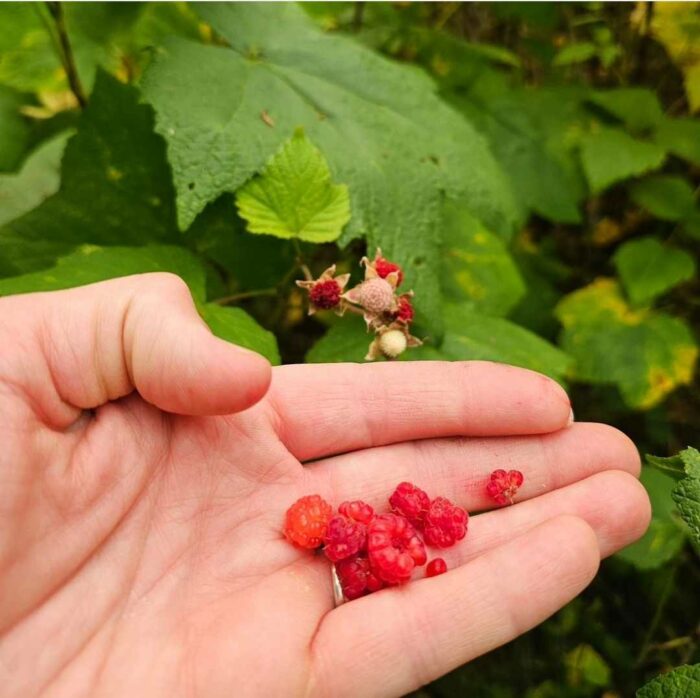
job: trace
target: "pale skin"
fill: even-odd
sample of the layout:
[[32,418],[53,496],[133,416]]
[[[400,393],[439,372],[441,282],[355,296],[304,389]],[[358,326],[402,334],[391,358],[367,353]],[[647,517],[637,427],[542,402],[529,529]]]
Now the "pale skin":
[[[508,641],[540,623],[586,587],[602,559],[638,538],[649,524],[649,500],[637,480],[639,461],[635,446],[620,432],[601,424],[570,423],[570,402],[561,387],[537,373],[486,362],[435,362],[289,366],[271,369],[264,359],[214,338],[199,318],[184,283],[165,273],[118,279],[70,291],[0,298],[0,692],[3,697],[159,696],[399,696]],[[285,509],[300,496],[317,492],[334,504],[359,497],[380,508],[401,480],[410,480],[467,508],[472,514],[466,539],[444,554],[449,572],[334,607],[328,562],[322,557],[293,548],[280,534]],[[485,478],[495,468],[520,468],[527,478],[514,506],[486,513]]]

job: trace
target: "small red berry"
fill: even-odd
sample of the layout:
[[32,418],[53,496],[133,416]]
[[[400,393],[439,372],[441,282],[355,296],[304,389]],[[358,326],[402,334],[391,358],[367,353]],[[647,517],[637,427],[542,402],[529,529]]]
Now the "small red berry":
[[422,521],[430,505],[430,501],[428,496],[423,490],[408,482],[402,482],[396,488],[390,497],[389,502],[393,511],[409,519],[412,523],[416,524]]
[[340,285],[337,280],[330,278],[331,279],[319,280],[309,289],[309,300],[316,308],[325,310],[334,308],[338,306],[340,302],[342,290]]
[[409,296],[405,294],[399,297],[398,302],[398,309],[394,314],[394,319],[406,324],[410,324],[414,318],[415,312]]
[[447,570],[447,566],[445,561],[441,558],[435,558],[428,563],[426,570],[426,577],[433,577],[445,573]]
[[324,539],[324,552],[329,559],[335,562],[353,556],[365,548],[367,537],[367,526],[340,514],[332,517],[329,521]]
[[318,495],[309,495],[299,499],[287,510],[283,532],[286,538],[299,547],[313,549],[318,547],[322,544],[327,528],[328,523],[332,515],[332,507]]
[[512,504],[515,495],[524,481],[524,476],[519,470],[511,470],[507,472],[501,469],[497,469],[491,473],[486,488],[487,493],[498,505]]
[[370,572],[369,560],[363,557],[351,557],[340,561],[336,565],[336,572],[342,588],[344,596],[349,600],[355,599],[361,597],[367,592],[367,579]]
[[374,260],[374,268],[380,278],[386,278],[391,272],[398,272],[398,277],[397,286],[401,284],[403,280],[403,272],[400,266],[382,257],[380,257]]
[[353,501],[347,501],[340,504],[339,509],[339,513],[360,523],[369,524],[374,515],[374,510],[371,506],[360,500]]
[[408,581],[415,567],[425,564],[427,558],[424,544],[415,529],[405,517],[394,514],[381,514],[374,518],[368,529],[368,541],[367,545],[370,564],[374,572],[384,581],[390,584],[398,584]]
[[442,548],[449,547],[466,536],[468,518],[468,513],[460,507],[455,505],[444,497],[436,497],[431,503],[424,520],[424,539],[427,544]]

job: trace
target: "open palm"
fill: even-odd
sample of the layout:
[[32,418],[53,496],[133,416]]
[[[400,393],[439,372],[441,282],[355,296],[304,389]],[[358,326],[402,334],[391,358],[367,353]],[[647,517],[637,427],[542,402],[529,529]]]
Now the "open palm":
[[[601,558],[640,536],[649,518],[647,497],[635,478],[639,465],[636,449],[621,433],[602,425],[569,424],[570,406],[564,391],[549,379],[525,370],[483,362],[289,366],[271,370],[263,359],[212,337],[198,317],[184,283],[168,275],[144,275],[62,292],[0,299],[0,665],[2,696],[398,696],[509,640],[546,618],[587,586]],[[380,592],[334,609],[329,564],[324,558],[294,549],[279,534],[285,509],[300,496],[317,492],[334,504],[359,497],[380,508],[396,483],[409,479],[433,494],[444,494],[473,513],[489,507],[483,490],[487,473],[496,468],[520,468],[527,478],[516,506],[471,517],[467,538],[445,554],[449,573]]]

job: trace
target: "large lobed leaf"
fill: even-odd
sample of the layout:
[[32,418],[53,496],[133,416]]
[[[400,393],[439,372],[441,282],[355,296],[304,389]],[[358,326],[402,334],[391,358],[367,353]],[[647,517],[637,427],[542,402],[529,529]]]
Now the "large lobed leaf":
[[158,130],[166,138],[177,191],[179,224],[185,229],[206,204],[225,191],[234,191],[260,169],[299,125],[328,160],[334,179],[349,184],[353,217],[341,242],[365,234],[371,248],[378,246],[405,269],[407,286],[414,287],[419,314],[439,332],[438,243],[437,213],[443,191],[465,195],[474,213],[497,232],[508,233],[515,215],[509,187],[481,137],[464,120],[437,97],[433,83],[418,70],[393,63],[346,37],[324,35],[297,6],[289,4],[199,4],[196,8],[229,45],[212,47],[182,40],[170,41],[144,78],[144,94],[156,109]]
[[677,387],[691,382],[698,353],[698,348],[690,330],[682,320],[663,313],[646,310],[633,310],[623,299],[618,284],[613,280],[603,278],[564,297],[556,309],[556,314],[563,326],[560,346],[575,359],[571,377],[592,383],[617,384],[628,406],[639,409],[647,409],[659,403],[666,395]]

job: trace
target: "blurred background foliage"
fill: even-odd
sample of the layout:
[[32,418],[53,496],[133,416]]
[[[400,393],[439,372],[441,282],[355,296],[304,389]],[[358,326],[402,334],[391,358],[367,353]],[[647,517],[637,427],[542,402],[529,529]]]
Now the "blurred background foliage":
[[[359,279],[359,257],[378,246],[406,271],[406,286],[416,290],[416,334],[427,339],[408,359],[493,359],[541,370],[568,386],[579,419],[611,422],[633,437],[641,452],[667,456],[700,441],[700,383],[696,370],[700,301],[697,269],[700,246],[700,3],[338,3],[285,5],[49,3],[0,5],[0,294],[63,288],[126,274],[162,270],[179,273],[188,283],[202,315],[217,334],[262,352],[273,362],[363,360],[369,340],[360,321],[305,315],[304,298],[294,284],[300,256],[317,274],[333,262]],[[684,501],[672,499],[677,473],[645,468],[642,478],[655,506],[652,525],[643,540],[606,563],[592,587],[542,627],[418,692],[422,696],[471,695],[498,698],[625,698],[652,677],[677,665],[700,661],[700,562],[697,542],[678,514],[700,523],[698,488],[686,487]],[[287,197],[265,207],[240,205],[253,177],[263,190],[293,179],[312,201]],[[279,153],[301,126],[298,156],[315,163],[313,176],[294,171]],[[301,208],[322,221],[313,238],[296,226]],[[346,187],[350,203],[328,204],[329,181]],[[682,695],[652,686],[643,696]]]

